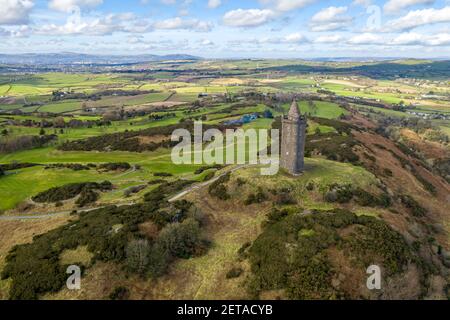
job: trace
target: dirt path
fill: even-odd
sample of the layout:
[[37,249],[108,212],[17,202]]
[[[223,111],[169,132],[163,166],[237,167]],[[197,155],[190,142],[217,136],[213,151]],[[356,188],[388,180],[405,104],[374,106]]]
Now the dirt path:
[[185,196],[194,191],[207,186],[211,184],[227,174],[246,167],[251,166],[248,164],[246,165],[239,165],[233,168],[231,168],[223,172],[219,175],[205,182],[199,183],[191,186],[174,196],[167,201],[171,202],[175,201]]
[[[196,184],[189,187],[175,195],[171,197],[168,201],[171,202],[175,201],[193,192],[194,191],[207,186],[211,184],[227,174],[251,165],[240,165],[229,169],[223,172],[219,175],[208,181]],[[46,213],[33,213],[25,215],[0,216],[0,220],[12,221],[17,220],[39,219],[43,219],[66,215],[68,215],[73,211],[60,211],[62,212]],[[108,204],[96,207],[90,208],[80,209],[76,212],[88,212],[107,207],[113,205],[119,206],[128,205],[132,205],[137,202],[125,202],[127,203]],[[129,174],[135,171],[137,169],[135,167],[130,171],[128,171],[124,174]]]
[[[72,209],[68,211],[63,211],[51,213],[32,213],[25,215],[12,215],[0,216],[0,221],[5,221],[24,220],[39,219],[43,219],[62,216],[66,215],[70,215],[72,213]],[[107,204],[104,205],[91,208],[81,208],[76,211],[79,213],[84,212],[88,212],[108,207],[113,205],[118,206],[132,205],[135,203],[131,202],[130,202],[125,203]]]

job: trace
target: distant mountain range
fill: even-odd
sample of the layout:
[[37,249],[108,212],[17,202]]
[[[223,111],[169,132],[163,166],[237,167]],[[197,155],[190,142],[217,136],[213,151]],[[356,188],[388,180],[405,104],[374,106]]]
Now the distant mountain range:
[[177,60],[200,60],[200,57],[184,54],[160,55],[147,54],[143,55],[97,55],[73,53],[70,52],[66,53],[42,53],[18,54],[14,55],[10,54],[0,54],[0,64],[18,64],[41,65],[56,65],[60,64],[64,65],[75,64],[131,64],[147,62]]

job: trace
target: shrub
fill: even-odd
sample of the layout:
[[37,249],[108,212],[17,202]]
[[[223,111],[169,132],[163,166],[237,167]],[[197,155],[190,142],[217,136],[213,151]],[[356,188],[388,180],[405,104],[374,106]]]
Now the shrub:
[[245,185],[246,183],[246,181],[245,180],[241,178],[237,178],[236,180],[237,186],[240,186],[238,187]]
[[158,184],[167,183],[167,181],[162,179],[154,179],[156,180],[152,180],[147,183],[149,185],[154,185]]
[[287,210],[279,210],[275,208],[273,208],[268,214],[267,218],[269,223],[274,223],[280,221],[287,216],[288,216],[288,214]]
[[172,256],[180,258],[188,258],[197,255],[200,244],[201,245],[202,241],[200,237],[200,230],[199,223],[191,218],[189,218],[181,223],[174,223],[167,226],[162,230],[157,240],[159,245]]
[[109,299],[112,300],[127,300],[129,297],[129,292],[128,288],[121,286],[120,287],[116,287],[113,291],[109,296]]
[[175,192],[180,190],[185,187],[193,183],[195,181],[185,180],[179,180],[173,181],[169,183],[169,182],[162,180],[157,181],[162,181],[160,185],[153,190],[149,192],[144,195],[144,201],[149,202],[160,202]]
[[213,177],[214,179],[215,173],[216,172],[211,172],[207,173],[203,178],[203,181],[207,181],[212,179]]
[[99,197],[99,194],[91,189],[83,189],[79,197],[75,202],[78,207],[84,207],[89,204],[93,203],[97,201]]
[[308,182],[307,186],[306,184],[306,189],[309,191],[313,191],[315,189],[315,185],[314,182]]
[[278,205],[292,205],[297,203],[297,202],[293,196],[288,192],[281,192],[277,194],[275,202]]
[[164,172],[156,172],[152,174],[156,177],[169,177],[173,176],[173,174]]
[[334,133],[322,133],[307,136],[307,140],[306,144],[305,153],[306,156],[310,156],[314,152],[318,152],[324,156],[329,160],[344,162],[348,162],[358,164],[359,160],[359,156],[353,152],[353,147],[357,145],[358,141],[349,134],[345,135],[341,135]]
[[[381,259],[383,264],[387,268],[390,275],[401,272],[411,259],[411,250],[401,235],[389,227],[384,221],[368,216],[357,216],[353,213],[345,210],[335,209],[331,211],[315,211],[313,215],[285,214],[273,211],[273,222],[266,225],[263,231],[248,249],[242,249],[242,252],[247,252],[251,268],[251,276],[248,283],[249,290],[257,296],[262,291],[284,289],[290,299],[333,299],[346,296],[346,292],[341,288],[336,288],[331,284],[335,274],[329,260],[329,248],[341,251],[344,255],[349,256],[356,265],[363,270],[376,259]],[[341,230],[352,230],[350,234],[342,234]]]
[[212,165],[206,166],[201,167],[195,170],[194,173],[195,174],[197,175],[202,173],[207,170],[214,169],[219,169],[223,168],[223,165],[217,164],[216,165]]
[[76,164],[69,163],[69,164],[62,163],[59,163],[55,164],[50,164],[44,167],[46,168],[43,169],[51,169],[55,168],[56,169],[60,169],[65,168],[70,169],[74,171],[89,170],[91,169],[91,167],[79,164],[74,163]]
[[128,163],[124,162],[120,162],[116,163],[104,163],[99,165],[98,168],[98,169],[106,171],[116,171],[120,170],[125,171],[130,169],[131,167],[132,166]]
[[386,176],[391,177],[393,176],[393,174],[392,170],[388,169],[389,168],[384,168],[383,170],[383,174]]
[[147,270],[147,274],[152,278],[157,278],[165,273],[169,265],[171,257],[168,251],[158,242],[151,247],[148,258]]
[[427,211],[422,207],[419,204],[414,198],[408,195],[400,195],[399,197],[401,202],[409,209],[410,209],[413,215],[417,217],[421,217],[425,215]]
[[[15,247],[8,253],[1,275],[2,279],[11,278],[10,299],[35,299],[41,294],[48,292],[55,292],[61,289],[67,279],[66,266],[60,265],[59,255],[66,249],[74,249],[80,246],[88,246],[88,250],[94,254],[94,260],[121,262],[125,259],[125,252],[128,241],[138,230],[137,225],[148,220],[152,220],[159,207],[153,203],[144,203],[131,206],[116,207],[112,206],[88,212],[81,212],[78,219],[44,234],[34,237],[33,242]],[[112,232],[113,226],[119,224],[123,225],[119,232]]]
[[40,164],[32,163],[24,163],[16,162],[12,162],[8,164],[0,164],[0,172],[8,171],[13,170],[17,170],[25,168],[34,167],[32,166],[37,166]]
[[370,193],[359,187],[355,189],[348,185],[335,185],[329,186],[330,190],[324,196],[324,201],[330,202],[347,203],[354,199],[356,203],[362,206],[375,207],[387,207],[391,205],[391,200],[389,196],[385,193],[378,196]]
[[221,200],[226,200],[230,199],[230,195],[228,194],[228,190],[226,186],[222,183],[220,183],[220,179],[216,181],[215,181],[210,185],[208,189],[208,193],[212,196],[217,198]]
[[238,267],[234,267],[227,272],[226,277],[227,279],[236,278],[240,276],[243,272],[243,269]]
[[32,198],[33,201],[41,203],[46,202],[55,202],[67,200],[71,199],[82,193],[84,194],[80,198],[79,203],[83,203],[85,204],[96,201],[98,196],[99,195],[95,196],[93,190],[107,191],[112,189],[112,185],[110,181],[105,181],[101,183],[92,182],[82,183],[74,183],[52,188],[38,194]]
[[0,143],[0,153],[9,153],[16,152],[22,150],[32,149],[34,148],[41,147],[57,139],[57,135],[43,135],[39,136],[20,136],[8,138],[4,138]]
[[127,244],[126,249],[126,266],[129,271],[143,276],[146,271],[148,265],[150,250],[150,246],[148,240],[142,239],[133,239]]
[[267,196],[263,191],[261,187],[259,187],[257,193],[254,193],[250,194],[244,202],[245,205],[250,205],[256,203],[261,203],[267,200]]
[[130,195],[138,193],[143,190],[148,186],[146,185],[140,185],[138,186],[134,186],[127,188],[124,192],[124,196],[127,197],[132,196]]

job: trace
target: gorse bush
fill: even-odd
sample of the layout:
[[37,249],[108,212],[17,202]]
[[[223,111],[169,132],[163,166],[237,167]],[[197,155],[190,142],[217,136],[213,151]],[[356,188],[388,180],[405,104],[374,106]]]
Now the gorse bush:
[[12,162],[8,164],[0,164],[0,171],[5,171],[16,170],[37,166],[40,164],[35,163],[17,162]]
[[261,203],[267,200],[268,198],[266,194],[263,191],[261,187],[259,187],[257,192],[255,193],[251,193],[244,202],[245,205],[249,205],[257,203]]
[[225,183],[229,182],[230,178],[230,173],[227,173],[215,181],[209,186],[208,191],[210,195],[217,198],[221,200],[228,200],[230,197],[229,193],[228,195],[228,190],[225,184]]
[[390,197],[385,193],[379,195],[375,195],[370,193],[359,187],[354,188],[350,185],[343,185],[333,184],[329,186],[329,191],[324,194],[324,200],[328,202],[347,203],[354,199],[357,204],[361,206],[370,207],[383,207],[385,208],[390,206],[392,201]]
[[310,156],[314,153],[319,153],[324,156],[329,160],[344,162],[349,162],[355,164],[359,164],[359,156],[353,151],[353,147],[357,145],[359,142],[350,135],[342,135],[334,133],[319,133],[321,134],[308,135],[306,139],[305,155]]
[[173,176],[173,174],[165,172],[156,172],[152,174],[156,177],[169,177]]
[[427,210],[422,207],[414,198],[408,195],[400,195],[399,198],[401,202],[406,208],[410,209],[412,214],[417,217],[423,217],[427,212]]
[[243,269],[238,267],[234,267],[227,272],[226,277],[228,279],[236,278],[240,276],[244,271]]
[[99,197],[99,194],[96,192],[94,190],[85,188],[85,189],[82,190],[78,199],[76,200],[75,204],[80,208],[97,201]]
[[207,170],[214,169],[219,169],[223,168],[223,165],[217,164],[215,165],[203,166],[199,168],[194,171],[194,174],[200,174]]
[[117,163],[105,163],[98,165],[98,169],[100,170],[109,171],[116,171],[121,170],[125,171],[131,169],[131,165],[129,163],[125,162],[119,162]]
[[161,202],[175,192],[180,190],[195,182],[190,180],[176,180],[172,182],[168,182],[164,180],[158,180],[159,186],[144,195],[144,201],[150,202],[154,201],[157,202]]
[[[188,120],[175,125],[161,126],[141,130],[120,132],[91,137],[85,139],[65,142],[58,147],[60,150],[67,151],[121,151],[138,152],[153,151],[159,148],[169,148],[174,146],[179,143],[170,140],[170,136],[175,129],[185,129],[193,132],[193,122]],[[157,142],[145,142],[139,137],[151,137],[154,136],[167,136],[167,139]],[[211,128],[218,128],[219,130],[223,130],[226,128],[220,125],[213,126],[204,124],[202,129],[207,130]]]
[[[16,246],[11,250],[6,258],[6,263],[1,275],[1,279],[11,279],[11,285],[9,295],[10,299],[36,299],[40,294],[59,291],[67,280],[66,265],[61,265],[60,256],[65,250],[72,250],[82,246],[87,246],[88,251],[93,254],[92,262],[105,261],[124,264],[129,272],[155,277],[159,276],[165,272],[170,262],[179,257],[184,258],[203,253],[207,247],[207,243],[200,236],[200,225],[192,211],[192,205],[186,201],[176,202],[170,205],[162,199],[155,201],[150,201],[140,204],[118,207],[112,206],[88,212],[79,213],[79,219],[41,235],[35,237],[31,243]],[[162,230],[156,238],[148,239],[143,238],[138,226],[149,220]],[[169,188],[176,188],[173,184]]]
[[95,198],[94,202],[98,199],[93,195],[94,190],[107,191],[112,189],[112,185],[110,181],[105,181],[101,183],[92,182],[80,183],[74,183],[52,188],[38,194],[32,198],[33,201],[41,203],[48,202],[46,203],[62,201],[71,199],[84,192],[83,198],[79,203],[89,203],[89,201]]
[[109,296],[109,299],[112,300],[127,300],[129,296],[129,291],[126,287],[120,286],[121,287],[116,287],[113,291]]
[[[294,299],[333,299],[345,297],[347,293],[344,289],[332,285],[332,279],[336,275],[329,256],[329,247],[340,251],[346,256],[351,257],[358,267],[365,271],[368,262],[377,261],[387,268],[390,275],[402,272],[405,267],[412,258],[410,248],[400,234],[392,229],[384,222],[368,216],[358,216],[346,210],[335,209],[331,211],[316,211],[311,214],[303,215],[293,213],[289,214],[285,211],[273,210],[268,217],[269,221],[260,235],[246,251],[251,267],[252,275],[248,284],[248,289],[257,297],[261,291],[284,289],[288,297]],[[344,230],[353,230],[349,233],[340,233]]]

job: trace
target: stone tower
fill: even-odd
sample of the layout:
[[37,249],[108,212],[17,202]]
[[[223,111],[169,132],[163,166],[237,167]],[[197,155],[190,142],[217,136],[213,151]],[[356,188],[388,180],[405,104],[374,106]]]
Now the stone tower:
[[306,116],[302,116],[299,111],[297,103],[294,99],[287,116],[282,119],[282,130],[281,153],[281,167],[285,169],[294,175],[299,174],[304,171],[304,156],[306,133],[307,121]]

